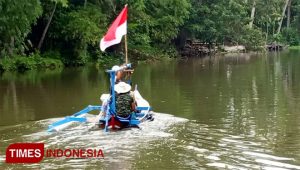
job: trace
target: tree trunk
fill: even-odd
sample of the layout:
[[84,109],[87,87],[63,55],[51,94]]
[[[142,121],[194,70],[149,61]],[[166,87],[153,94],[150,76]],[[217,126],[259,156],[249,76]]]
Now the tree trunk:
[[279,24],[279,26],[277,30],[277,34],[279,34],[281,30],[283,19],[285,15],[285,12],[287,8],[288,4],[290,0],[286,0],[286,2],[282,12],[281,18]]
[[268,39],[269,29],[269,25],[267,21],[267,26],[266,39],[266,45],[268,43]]
[[249,24],[249,27],[252,28],[253,26],[254,19],[256,6],[256,0],[254,0],[253,3],[251,14],[251,20]]
[[274,37],[275,33],[276,21],[274,21],[272,29],[273,29],[273,32],[272,34]]
[[10,44],[8,48],[9,55],[12,56],[13,56],[14,42],[14,38],[12,35],[11,38]]
[[84,8],[86,8],[87,0],[85,0],[84,3]]
[[41,38],[38,45],[38,50],[40,50],[44,41],[44,39],[45,37],[51,22],[56,9],[57,3],[55,3],[53,10],[46,26],[44,30]]
[[291,1],[293,0],[289,0],[289,1],[287,9],[287,28],[291,27],[290,26],[290,22],[291,10]]

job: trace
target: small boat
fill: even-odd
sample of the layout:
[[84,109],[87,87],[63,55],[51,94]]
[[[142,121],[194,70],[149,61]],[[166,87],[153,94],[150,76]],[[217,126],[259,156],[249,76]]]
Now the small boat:
[[[97,110],[101,111],[103,109],[106,115],[95,122],[94,123],[99,125],[99,127],[104,129],[106,132],[110,129],[121,129],[131,127],[138,127],[139,124],[145,121],[151,121],[154,119],[152,114],[150,105],[141,95],[137,89],[137,85],[133,93],[136,105],[135,111],[129,116],[127,118],[119,117],[116,112],[116,96],[114,88],[115,84],[115,80],[116,72],[125,70],[131,68],[131,64],[128,64],[122,67],[117,70],[109,70],[105,71],[110,74],[110,94],[104,94],[106,102],[108,103],[106,108],[100,106],[90,105],[80,111],[76,113],[71,116],[68,116],[63,119],[53,123],[48,127],[48,132],[59,131],[67,128],[75,122],[87,123],[91,123],[86,116],[90,111]],[[95,118],[96,120],[96,115]]]
[[116,72],[131,69],[131,64],[126,64],[128,63],[127,50],[127,40],[126,36],[127,32],[127,6],[126,4],[121,12],[112,24],[108,30],[107,34],[101,39],[100,44],[100,48],[103,52],[107,48],[113,45],[117,44],[121,42],[122,36],[125,36],[125,65],[116,69],[107,70],[106,72],[110,74],[110,94],[106,94],[102,95],[103,100],[107,104],[100,106],[96,106],[90,105],[80,111],[76,113],[71,116],[68,116],[63,119],[53,123],[48,128],[49,132],[62,130],[70,126],[75,122],[92,122],[86,118],[87,113],[94,110],[98,110],[106,113],[104,117],[98,119],[94,118],[94,123],[98,123],[100,128],[104,128],[107,132],[109,128],[116,129],[120,129],[130,127],[138,127],[138,125],[144,121],[149,120],[153,120],[153,117],[151,113],[151,108],[149,104],[140,94],[136,87],[133,93],[133,98],[135,99],[136,107],[135,112],[131,114],[126,118],[120,117],[116,114],[116,97],[114,88],[115,82]]

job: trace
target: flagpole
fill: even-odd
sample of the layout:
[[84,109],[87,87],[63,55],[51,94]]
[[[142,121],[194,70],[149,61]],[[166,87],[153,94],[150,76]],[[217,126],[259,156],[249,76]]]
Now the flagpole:
[[128,64],[128,60],[127,49],[127,36],[125,33],[125,38],[124,36],[125,40],[124,44],[125,42],[125,63]]

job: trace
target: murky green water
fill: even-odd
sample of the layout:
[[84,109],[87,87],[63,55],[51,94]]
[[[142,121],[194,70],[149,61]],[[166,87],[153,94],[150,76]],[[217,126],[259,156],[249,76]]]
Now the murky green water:
[[[0,79],[0,161],[1,167],[9,169],[93,169],[97,168],[114,169],[222,169],[300,169],[300,50],[264,55],[234,54],[230,55],[167,61],[149,64],[140,64],[136,67],[132,81],[137,84],[141,93],[150,103],[156,112],[154,121],[143,124],[140,129],[131,129],[107,134],[102,131],[89,130],[84,124],[60,133],[46,133],[47,126],[58,118],[71,114],[90,104],[99,105],[99,97],[101,93],[108,91],[109,85],[108,78],[103,70],[90,67],[57,71],[39,72],[32,72],[24,74],[3,74]],[[47,148],[101,148],[105,154],[105,159],[62,159],[46,158],[39,164],[17,165],[5,164],[5,150],[8,145],[15,142],[44,142]]]

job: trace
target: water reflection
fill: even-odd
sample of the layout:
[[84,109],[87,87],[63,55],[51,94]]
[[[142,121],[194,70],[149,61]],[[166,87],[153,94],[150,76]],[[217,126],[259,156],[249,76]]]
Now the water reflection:
[[[123,166],[132,169],[197,169],[201,168],[258,169],[300,169],[300,112],[300,66],[300,53],[293,51],[281,53],[257,54],[235,54],[202,58],[193,58],[185,60],[170,60],[148,64],[139,64],[135,71],[133,78],[143,96],[151,103],[155,111],[166,113],[189,119],[186,123],[176,123],[168,124],[171,120],[160,117],[161,125],[152,127],[161,133],[149,132],[151,140],[145,140],[136,148],[131,146],[129,150],[120,149],[124,143],[117,143],[122,135],[110,138],[98,136],[100,132],[85,132],[81,134],[85,138],[80,138],[74,134],[64,138],[59,139],[53,136],[42,139],[46,143],[54,145],[59,140],[63,146],[76,145],[79,139],[82,145],[90,142],[93,146],[103,141],[116,144],[106,149],[112,152],[101,165],[105,167],[121,168]],[[101,93],[108,90],[107,78],[103,70],[88,67],[79,69],[68,69],[61,72],[45,74],[37,73],[25,78],[19,75],[1,77],[0,90],[0,103],[1,125],[10,125],[22,123],[20,126],[1,127],[1,139],[6,142],[28,140],[22,135],[26,134],[33,138],[32,133],[39,132],[46,126],[35,122],[38,120],[69,115],[89,104],[97,104]],[[92,161],[75,162],[71,164],[80,169],[84,167],[93,168]],[[139,133],[131,142],[142,141],[144,133]],[[55,160],[47,160],[50,165]],[[115,150],[119,149],[117,157]],[[62,166],[71,162],[64,162]],[[137,132],[129,131],[128,134]]]
[[56,117],[72,113],[90,104],[99,104],[99,95],[108,88],[108,83],[105,74],[102,70],[98,70],[91,68],[80,68],[78,69],[67,69],[62,72],[51,71],[45,72],[41,72],[35,71],[24,74],[10,73],[6,73],[1,77],[0,90],[0,114],[1,116],[0,125],[9,125],[16,124],[32,120],[39,120],[51,117]]
[[[156,100],[153,104],[164,112],[168,112],[191,119],[197,120],[200,124],[204,124],[223,129],[218,135],[224,135],[225,132],[241,137],[246,137],[253,141],[262,141],[255,145],[264,148],[258,151],[265,154],[266,148],[270,148],[269,153],[282,156],[292,160],[292,164],[296,163],[300,161],[300,148],[297,141],[300,141],[299,126],[299,99],[300,89],[299,66],[300,60],[299,56],[293,56],[289,53],[277,54],[279,53],[271,53],[265,56],[253,54],[249,55],[217,56],[200,59],[199,58],[179,61],[180,62],[167,62],[164,64],[160,64],[154,68],[151,73],[153,77],[159,74],[159,80],[163,79],[163,81],[151,81],[149,90]],[[300,168],[281,164],[282,168]],[[198,135],[186,138],[199,139]],[[269,168],[275,166],[273,162],[268,162],[271,164]],[[222,167],[223,163],[215,165]],[[203,144],[203,140],[197,142]],[[259,163],[265,162],[259,159]],[[157,94],[156,89],[160,89]],[[243,159],[248,156],[242,156]],[[224,146],[221,142],[220,146]],[[211,158],[217,158],[213,156]]]

